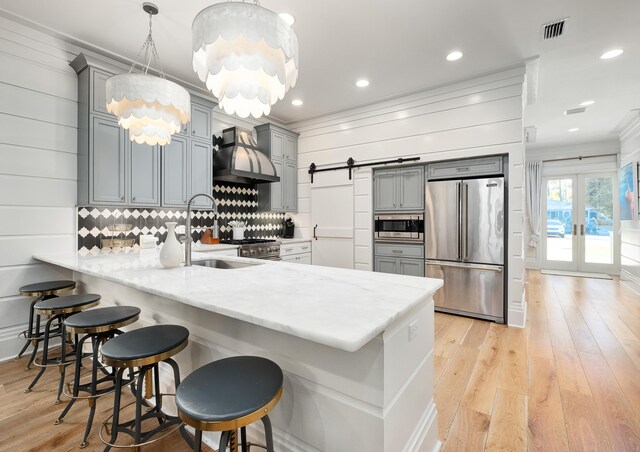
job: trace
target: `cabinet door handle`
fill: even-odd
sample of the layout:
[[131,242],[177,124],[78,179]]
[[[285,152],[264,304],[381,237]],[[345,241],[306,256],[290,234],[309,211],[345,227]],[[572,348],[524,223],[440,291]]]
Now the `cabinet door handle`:
[[136,199],[136,197],[132,197],[132,201],[135,201]]
[[316,235],[316,230],[318,226],[317,224],[316,224],[313,229],[313,237],[315,240],[319,240],[318,239]]
[[580,233],[583,237],[584,236],[585,228],[584,229],[584,224],[581,224],[580,227]]
[[125,197],[123,196],[121,196],[120,200],[123,201],[125,200]]
[[194,129],[192,129],[192,135],[195,135],[196,134],[196,130]]
[[573,226],[573,235],[576,236],[577,234],[577,226],[575,223]]

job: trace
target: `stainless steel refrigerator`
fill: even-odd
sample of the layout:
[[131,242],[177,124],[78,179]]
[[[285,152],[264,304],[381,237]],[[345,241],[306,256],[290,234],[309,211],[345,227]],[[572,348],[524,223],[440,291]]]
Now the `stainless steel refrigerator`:
[[425,276],[443,279],[445,284],[434,296],[436,310],[505,323],[504,308],[504,267],[505,233],[504,228],[505,202],[504,177],[493,177],[481,179],[465,179],[446,181],[429,181],[426,185],[425,226]]

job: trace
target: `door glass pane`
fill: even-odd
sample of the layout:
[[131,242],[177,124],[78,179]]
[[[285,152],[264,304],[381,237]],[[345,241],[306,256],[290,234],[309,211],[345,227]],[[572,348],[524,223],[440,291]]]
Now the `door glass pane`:
[[592,263],[613,264],[613,229],[614,183],[613,176],[607,177],[585,177],[584,195],[585,203],[585,220],[584,224],[585,232],[585,262]]
[[546,248],[547,260],[572,262],[573,258],[572,221],[573,203],[573,179],[568,178],[566,179],[553,179],[547,181],[546,192],[547,200],[546,227]]

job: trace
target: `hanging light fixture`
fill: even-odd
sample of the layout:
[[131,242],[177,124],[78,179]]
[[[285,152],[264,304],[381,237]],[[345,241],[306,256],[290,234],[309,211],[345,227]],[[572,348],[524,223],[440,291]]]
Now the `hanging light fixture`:
[[[107,110],[116,116],[121,127],[129,130],[129,138],[137,143],[145,143],[151,145],[165,145],[171,142],[171,135],[179,131],[182,124],[186,124],[190,119],[190,95],[183,87],[166,79],[159,58],[155,44],[152,37],[152,17],[158,13],[158,8],[150,3],[143,3],[143,10],[149,14],[149,33],[128,73],[110,77],[106,83]],[[161,77],[147,74],[153,60]],[[137,64],[143,69],[143,73],[133,73]],[[139,58],[144,55],[141,64]]]
[[195,18],[192,25],[193,67],[198,76],[218,99],[220,107],[228,114],[236,114],[244,119],[250,115],[257,118],[270,113],[271,106],[283,98],[285,94],[296,82],[298,74],[298,41],[294,29],[278,14],[261,7],[256,0],[254,4],[241,2],[224,2],[212,5],[201,11]]

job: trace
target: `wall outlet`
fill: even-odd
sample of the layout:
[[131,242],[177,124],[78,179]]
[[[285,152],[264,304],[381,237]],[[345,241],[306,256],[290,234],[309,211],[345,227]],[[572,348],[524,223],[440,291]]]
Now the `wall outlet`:
[[415,320],[408,325],[409,341],[411,341],[416,337],[418,330],[418,322],[419,321]]

